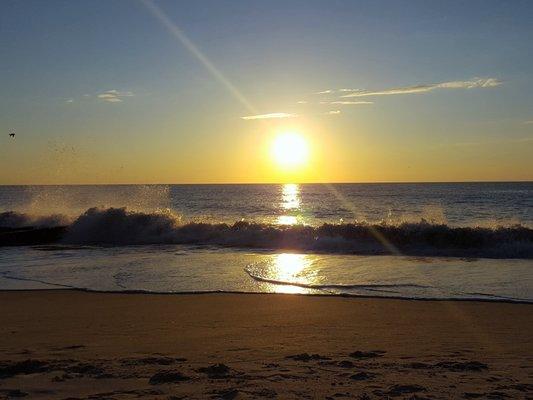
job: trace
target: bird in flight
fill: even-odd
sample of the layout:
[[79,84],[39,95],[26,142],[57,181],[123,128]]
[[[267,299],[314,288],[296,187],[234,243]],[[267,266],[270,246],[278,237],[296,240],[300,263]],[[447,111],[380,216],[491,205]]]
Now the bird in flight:
[[13,131],[12,130],[9,134],[10,137],[13,138],[15,137],[15,132]]

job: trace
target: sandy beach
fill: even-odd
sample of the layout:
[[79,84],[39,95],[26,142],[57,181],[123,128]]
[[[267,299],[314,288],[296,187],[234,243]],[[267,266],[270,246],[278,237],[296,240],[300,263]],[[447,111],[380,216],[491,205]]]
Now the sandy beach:
[[533,0],[399,0],[277,1],[221,0],[0,0],[0,356],[0,400],[24,399],[47,400],[248,400],[382,400],[533,400],[533,53],[531,49]]
[[384,299],[246,294],[160,295],[97,293],[64,290],[0,292],[0,355],[0,396],[6,398],[23,397],[41,399],[112,399],[141,398],[160,399],[205,398],[242,399],[280,398],[284,399],[463,398],[532,398],[533,315],[530,305],[486,302],[412,301]]

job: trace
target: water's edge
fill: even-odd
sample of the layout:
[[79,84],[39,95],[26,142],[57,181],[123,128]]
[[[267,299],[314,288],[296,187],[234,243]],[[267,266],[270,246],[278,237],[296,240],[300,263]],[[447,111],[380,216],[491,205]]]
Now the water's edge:
[[398,296],[376,296],[345,294],[295,293],[278,293],[216,290],[200,291],[163,292],[142,290],[126,290],[122,291],[114,290],[102,290],[83,288],[68,287],[55,289],[48,288],[36,289],[0,289],[0,293],[8,293],[59,292],[77,292],[93,294],[133,295],[160,296],[181,296],[185,295],[190,296],[215,295],[240,295],[251,296],[255,295],[260,296],[281,296],[286,297],[291,296],[315,297],[326,298],[344,298],[374,300],[384,301],[391,300],[430,302],[457,302],[480,303],[501,303],[519,305],[533,305],[533,301],[519,300],[491,299],[442,298],[410,298]]

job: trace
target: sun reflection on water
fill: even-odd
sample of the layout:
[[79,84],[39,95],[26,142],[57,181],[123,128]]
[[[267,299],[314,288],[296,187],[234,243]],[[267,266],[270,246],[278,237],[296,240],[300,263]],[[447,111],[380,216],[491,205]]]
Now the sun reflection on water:
[[[275,255],[273,261],[271,270],[269,275],[273,277],[277,281],[282,282],[304,284],[312,283],[311,281],[305,272],[312,266],[312,260],[308,255],[304,254],[283,253]],[[304,288],[299,286],[288,286],[275,285],[274,288],[276,292],[283,293],[304,293],[308,291]]]
[[277,224],[280,225],[293,225],[297,224],[298,220],[296,216],[294,216],[282,215],[277,218]]
[[286,214],[278,216],[277,220],[277,224],[282,225],[294,225],[299,222],[298,213],[300,210],[300,188],[298,184],[284,184],[281,189],[281,195],[280,208]]
[[282,198],[281,207],[286,210],[292,210],[300,208],[300,204],[299,191],[300,193],[299,185],[295,184],[285,184],[282,188]]

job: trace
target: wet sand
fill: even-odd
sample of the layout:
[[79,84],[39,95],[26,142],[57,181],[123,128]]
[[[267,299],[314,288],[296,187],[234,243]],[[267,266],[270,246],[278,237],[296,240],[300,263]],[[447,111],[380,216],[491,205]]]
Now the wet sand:
[[370,399],[393,398],[401,399],[444,398],[524,399],[533,397],[533,306],[526,304],[475,302],[429,301],[249,294],[162,295],[93,293],[66,290],[47,291],[0,292],[0,398],[65,399],[124,399],[129,398],[166,399],[263,399],[268,398],[291,399]]

